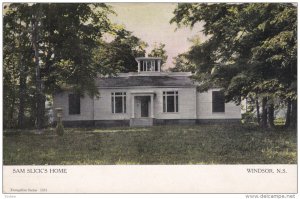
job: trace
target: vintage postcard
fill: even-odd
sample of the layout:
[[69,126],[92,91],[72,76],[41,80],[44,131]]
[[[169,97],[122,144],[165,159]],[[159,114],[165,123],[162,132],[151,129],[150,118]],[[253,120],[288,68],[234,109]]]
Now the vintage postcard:
[[23,194],[132,193],[187,193],[210,194],[243,194],[241,198],[295,198],[298,192],[297,167],[297,22],[298,6],[296,2],[264,3],[241,3],[227,2],[219,3],[197,2],[192,3],[176,2],[129,2],[125,3],[91,2],[3,2],[2,15],[3,128],[3,164],[2,189],[5,197],[17,197]]

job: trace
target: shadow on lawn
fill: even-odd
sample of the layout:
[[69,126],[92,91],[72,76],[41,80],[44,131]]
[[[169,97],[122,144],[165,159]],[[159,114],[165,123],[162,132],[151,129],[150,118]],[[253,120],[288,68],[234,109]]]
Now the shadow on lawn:
[[55,135],[53,130],[48,130],[43,134],[39,135],[35,134],[31,131],[16,133],[13,135],[6,131],[3,138],[4,165],[58,165],[62,164],[69,165],[120,164],[296,164],[296,130],[285,130],[265,131],[253,126],[231,125],[202,125],[200,126],[158,126],[146,128],[130,128],[84,129],[66,129],[65,135],[61,137]]

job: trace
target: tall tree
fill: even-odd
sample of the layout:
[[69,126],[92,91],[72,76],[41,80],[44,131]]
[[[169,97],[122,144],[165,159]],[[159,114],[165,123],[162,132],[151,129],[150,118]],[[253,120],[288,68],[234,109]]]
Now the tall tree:
[[273,104],[274,98],[284,100],[294,100],[297,98],[295,86],[297,65],[296,66],[297,38],[296,34],[297,20],[297,10],[295,6],[291,4],[264,3],[256,4],[222,4],[179,4],[174,12],[175,16],[171,21],[177,23],[179,26],[184,25],[192,26],[201,21],[205,22],[203,32],[210,38],[200,45],[193,46],[189,53],[189,58],[198,66],[195,78],[202,82],[200,88],[205,90],[212,86],[223,87],[227,101],[232,100],[240,104],[242,98],[246,98],[250,93],[256,93],[262,100],[262,126],[266,127],[267,110],[269,109],[269,117],[272,121]]
[[[29,93],[26,88],[28,83],[27,79],[29,76],[29,69],[32,65],[32,47],[30,39],[30,29],[29,31],[30,21],[28,20],[23,20],[28,18],[28,12],[26,4],[12,4],[11,8],[20,10],[20,12],[12,14],[11,10],[7,10],[7,4],[5,7],[6,11],[6,15],[4,18],[4,24],[3,37],[4,43],[3,50],[4,60],[3,58],[4,72],[4,107],[9,110],[3,112],[7,113],[9,114],[5,117],[5,126],[9,127],[13,127],[17,125],[19,128],[23,128],[25,124],[25,113],[26,105],[27,101],[30,101],[30,97]],[[17,113],[18,117],[14,118]],[[18,95],[16,94],[18,91]]]
[[41,76],[40,55],[39,56],[40,50],[39,46],[40,34],[40,28],[41,20],[43,9],[41,4],[36,4],[32,6],[34,10],[36,11],[32,13],[32,17],[31,21],[32,25],[32,30],[31,37],[34,54],[35,66],[35,76],[36,96],[36,111],[37,109],[36,117],[37,127],[38,129],[42,129],[44,124],[45,106],[45,98],[43,88],[43,84]]
[[137,63],[135,59],[137,57],[144,57],[146,52],[145,48],[149,45],[148,44],[132,34],[131,32],[126,30],[123,28],[116,27],[110,31],[114,36],[113,41],[109,42],[101,40],[98,46],[93,53],[94,57],[94,64],[99,65],[102,70],[103,74],[111,74],[119,72],[137,72]]
[[[109,7],[102,3],[87,4],[79,3],[74,3],[70,4],[64,3],[55,4],[44,3],[20,4],[14,3],[8,5],[7,10],[4,16],[4,57],[6,57],[4,64],[5,71],[9,71],[11,64],[9,52],[13,52],[13,61],[20,62],[17,69],[10,72],[17,72],[14,74],[19,80],[20,84],[18,88],[20,93],[17,101],[20,101],[19,114],[19,125],[23,123],[24,93],[28,93],[35,89],[34,106],[32,109],[36,110],[35,117],[37,127],[42,128],[44,124],[45,106],[45,96],[50,95],[60,90],[65,87],[72,87],[74,91],[80,93],[87,92],[91,95],[96,95],[98,91],[92,79],[96,77],[98,72],[102,71],[99,65],[92,64],[94,60],[91,53],[97,46],[99,40],[105,32],[109,31],[111,25],[107,15],[113,13]],[[4,91],[7,97],[15,99],[15,92]],[[4,84],[5,90],[12,83],[5,79]],[[13,41],[25,41],[19,44]],[[26,79],[23,74],[29,73]],[[13,50],[9,45],[14,44]],[[31,87],[26,87],[29,82]]]
[[3,32],[4,32],[4,36],[3,40],[5,40],[6,41],[8,45],[4,45],[3,48],[3,89],[4,90],[3,95],[3,122],[4,128],[11,128],[16,126],[17,124],[14,122],[17,121],[16,114],[16,108],[18,99],[18,88],[17,83],[18,85],[19,69],[18,54],[12,52],[18,52],[16,46],[17,46],[16,41],[13,37],[8,37],[10,30],[8,29],[4,29]]

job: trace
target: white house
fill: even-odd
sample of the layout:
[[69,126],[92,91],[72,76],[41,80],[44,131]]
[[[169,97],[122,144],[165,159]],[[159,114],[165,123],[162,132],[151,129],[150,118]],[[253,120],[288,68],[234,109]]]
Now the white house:
[[190,79],[191,73],[181,72],[161,72],[161,58],[140,57],[135,59],[138,63],[138,72],[122,73],[115,77],[100,77],[96,80],[96,84],[99,90],[100,96],[92,98],[87,95],[80,96],[69,91],[65,91],[54,95],[54,108],[63,108],[62,120],[65,126],[98,126],[102,127],[111,126],[139,126],[171,124],[198,124],[210,122],[239,122],[241,118],[241,108],[233,103],[224,103],[224,95],[217,89],[211,89],[206,92],[198,92],[196,89],[196,84]]

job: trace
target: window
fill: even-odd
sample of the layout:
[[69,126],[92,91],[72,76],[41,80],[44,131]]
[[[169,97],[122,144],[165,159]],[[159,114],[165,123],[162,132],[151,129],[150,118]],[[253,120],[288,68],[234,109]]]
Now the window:
[[151,60],[151,71],[155,71],[155,60]]
[[141,71],[147,71],[147,62],[149,61],[143,61],[143,68],[142,66],[143,70]]
[[158,60],[155,60],[155,71],[158,71]]
[[126,92],[115,92],[111,94],[111,101],[112,109],[112,113],[126,113]]
[[144,71],[144,61],[140,61],[140,71]]
[[158,67],[156,65],[157,61],[156,63],[156,60],[144,60],[146,61],[142,61],[140,62],[141,66],[140,70],[143,71],[158,71]]
[[152,71],[152,61],[148,61],[146,62],[147,64],[147,71]]
[[178,91],[166,91],[168,92],[163,92],[163,112],[178,112]]
[[78,94],[69,94],[69,114],[72,115],[76,114],[80,114],[80,95]]
[[213,91],[212,94],[212,112],[225,112],[225,102],[224,93],[220,91]]

